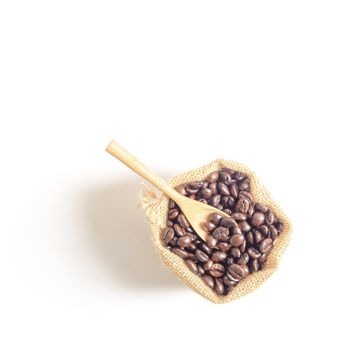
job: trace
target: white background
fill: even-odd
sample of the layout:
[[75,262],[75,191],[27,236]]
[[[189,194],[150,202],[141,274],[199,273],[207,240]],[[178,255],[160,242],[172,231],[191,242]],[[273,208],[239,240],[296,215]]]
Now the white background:
[[[0,145],[1,152],[0,189],[0,349],[113,349],[184,348],[213,349],[230,348],[259,349],[332,348],[349,349],[349,204],[350,30],[349,1],[76,1],[3,1],[0,5]],[[152,168],[168,179],[176,173],[206,164],[218,157],[240,161],[254,169],[292,220],[294,226],[293,239],[277,273],[258,290],[246,297],[225,305],[214,305],[191,291],[162,266],[152,246],[142,211],[137,208],[140,179],[103,150],[111,138],[115,138]]]

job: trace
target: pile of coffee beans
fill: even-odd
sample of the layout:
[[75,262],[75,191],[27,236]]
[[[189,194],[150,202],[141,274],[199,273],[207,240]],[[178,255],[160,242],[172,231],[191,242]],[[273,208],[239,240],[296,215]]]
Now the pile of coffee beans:
[[178,206],[170,199],[169,204],[167,226],[162,232],[162,239],[165,245],[174,253],[181,257],[192,272],[202,277],[203,281],[219,295],[225,295],[249,274],[263,269],[268,255],[272,248],[274,241],[283,230],[283,225],[276,216],[268,207],[255,202],[250,192],[250,180],[245,174],[224,168],[209,174],[204,181],[197,181],[181,185],[175,189],[182,194],[193,199],[215,207],[230,215],[230,218],[224,218],[217,214],[212,214],[208,221],[204,224],[209,237],[205,243],[194,231]]

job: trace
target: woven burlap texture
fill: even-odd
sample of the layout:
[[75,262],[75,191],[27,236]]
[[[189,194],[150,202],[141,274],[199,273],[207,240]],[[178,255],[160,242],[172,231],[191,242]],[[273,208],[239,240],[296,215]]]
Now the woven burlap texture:
[[253,171],[241,164],[233,161],[229,161],[221,159],[218,159],[205,166],[177,175],[169,181],[170,185],[174,187],[181,184],[204,179],[210,173],[224,167],[229,168],[244,173],[250,177],[251,193],[255,202],[258,202],[271,208],[283,224],[283,231],[275,241],[274,246],[268,257],[264,270],[250,275],[244,279],[231,291],[225,296],[219,296],[210,288],[205,284],[201,278],[190,271],[182,259],[163,246],[161,238],[161,231],[166,225],[169,199],[163,195],[158,198],[153,191],[145,189],[141,190],[141,206],[144,210],[151,230],[152,241],[164,264],[170,269],[184,282],[195,291],[212,302],[217,303],[226,303],[239,298],[257,289],[277,268],[281,258],[290,241],[292,227],[290,222],[280,207],[271,197],[268,191],[262,184]]

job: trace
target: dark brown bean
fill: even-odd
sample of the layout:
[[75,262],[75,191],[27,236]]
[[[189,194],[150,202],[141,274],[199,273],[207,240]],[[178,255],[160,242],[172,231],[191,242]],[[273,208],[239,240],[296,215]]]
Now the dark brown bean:
[[221,241],[227,241],[229,237],[229,230],[225,227],[219,226],[221,227],[216,228],[213,232],[213,237]]
[[258,262],[261,264],[265,262],[266,262],[268,255],[268,253],[264,253],[258,258]]
[[172,250],[174,253],[182,258],[187,258],[189,254],[188,252],[180,248],[173,248]]
[[209,256],[201,250],[198,249],[195,251],[195,255],[197,259],[201,262],[205,262],[209,260]]
[[236,210],[241,212],[243,213],[247,213],[249,208],[250,203],[248,199],[244,197],[241,197],[238,201],[236,205]]
[[241,246],[245,239],[243,235],[241,234],[236,234],[231,237],[230,242],[233,247],[237,247]]
[[221,195],[220,194],[216,194],[218,195],[215,195],[211,198],[210,203],[212,206],[217,207],[218,207],[219,204],[221,199]]
[[238,187],[236,183],[232,183],[229,188],[230,190],[230,192],[233,198],[238,198],[239,192]]
[[248,252],[249,256],[253,258],[254,259],[256,259],[260,257],[261,253],[256,249],[251,247],[252,248],[249,248],[247,252]]
[[214,263],[212,260],[209,260],[203,264],[203,268],[206,270],[211,270],[212,267]]
[[214,252],[211,256],[211,260],[213,260],[215,262],[220,262],[226,259],[227,255],[225,252],[221,251],[218,251]]
[[175,208],[173,209],[171,209],[168,213],[168,219],[172,220],[176,219],[179,214],[179,210]]
[[235,212],[231,214],[231,217],[235,220],[240,221],[245,220],[247,219],[247,215],[240,212]]
[[167,220],[166,225],[166,226],[170,227],[171,226],[172,227],[173,226],[173,222],[171,220]]
[[218,249],[219,249],[224,252],[226,252],[232,247],[229,243],[223,242],[221,242],[217,244]]
[[206,222],[202,225],[203,229],[207,232],[209,232],[213,231],[216,227],[217,226],[213,223],[209,221],[207,222]]
[[189,235],[185,235],[185,236],[180,237],[177,242],[177,245],[182,248],[187,247],[189,247],[191,244],[191,237]]
[[222,276],[224,273],[225,269],[223,265],[219,263],[214,263],[209,271],[210,275],[217,278]]
[[249,225],[247,221],[241,221],[240,223],[239,221],[239,225],[240,229],[244,232],[247,232],[251,230],[251,226]]
[[223,218],[220,222],[220,226],[227,227],[225,228],[230,228],[234,226],[237,226],[237,222],[232,218]]
[[216,277],[215,282],[215,292],[219,295],[223,295],[224,293],[224,286],[222,282],[221,282],[219,278],[218,280]]
[[173,228],[169,227],[166,227],[163,231],[162,235],[162,239],[164,243],[168,244],[174,237],[175,233]]
[[186,232],[180,225],[176,223],[174,226],[174,229],[177,235],[179,236],[183,236],[187,233]]
[[213,250],[206,245],[208,244],[203,243],[201,246],[202,249],[205,253],[210,254],[212,251]]
[[269,232],[269,228],[265,225],[263,225],[259,227],[259,229],[263,236],[267,236],[268,232]]
[[249,184],[249,180],[247,179],[246,179],[240,183],[239,187],[240,191],[248,191],[250,186]]
[[271,225],[273,224],[275,219],[274,215],[271,210],[268,210],[266,214],[266,220],[267,224]]
[[228,268],[229,274],[235,279],[239,280],[243,279],[246,275],[245,271],[242,267],[241,265],[235,264],[231,264]]
[[212,213],[209,217],[209,220],[216,225],[219,225],[220,221],[222,218],[222,216],[221,215],[216,213]]
[[203,181],[195,181],[190,183],[185,186],[186,192],[190,194],[194,194],[197,193],[203,184]]
[[240,258],[239,258],[237,263],[241,265],[246,264],[247,264],[249,260],[249,255],[247,253],[243,253],[245,254],[242,254]]
[[277,238],[278,234],[278,232],[274,226],[270,225],[269,228],[269,230],[270,236],[273,240]]
[[211,249],[215,248],[218,242],[218,240],[214,237],[211,235],[209,235],[206,242],[207,246]]
[[219,180],[224,183],[227,184],[228,184],[232,181],[232,177],[231,177],[230,173],[224,171],[220,171],[222,172],[219,172]]
[[239,248],[242,254],[243,253],[244,253],[246,249],[247,241],[246,239],[245,239],[242,244]]
[[226,286],[231,287],[235,286],[236,284],[237,286],[237,282],[232,280],[231,278],[230,280],[227,276],[227,275],[223,277],[223,282]]
[[236,172],[234,176],[234,177],[237,181],[241,181],[246,177],[243,173],[239,172]]
[[264,223],[265,219],[265,214],[259,211],[258,211],[253,214],[252,219],[251,221],[254,226],[260,226]]
[[205,188],[200,191],[200,195],[205,199],[210,199],[212,195],[212,190],[211,192],[210,188]]
[[259,267],[259,264],[257,259],[255,259],[251,261],[250,264],[250,270],[251,272],[255,272],[258,271]]
[[216,195],[218,193],[217,188],[217,183],[215,182],[211,182],[208,186],[208,187],[211,191],[213,195]]
[[215,171],[211,173],[206,177],[206,181],[210,182],[214,182],[218,180],[219,176],[219,172],[217,171]]
[[263,237],[260,231],[256,230],[255,230],[253,234],[254,236],[254,241],[257,245],[258,244],[263,240]]
[[229,215],[231,215],[232,211],[232,210],[225,208],[227,209],[225,209],[222,211]]
[[219,193],[223,195],[224,196],[229,196],[230,194],[229,188],[222,182],[219,182],[217,186]]
[[268,238],[266,238],[260,243],[259,248],[262,254],[270,252],[273,246],[273,242],[272,239]]
[[236,258],[239,258],[241,255],[241,253],[239,249],[235,247],[233,247],[230,252],[231,252],[231,255]]
[[260,211],[264,213],[266,213],[268,211],[268,207],[265,206],[259,203],[256,203],[255,205],[255,209],[258,211]]
[[185,214],[179,214],[177,218],[177,222],[185,229],[187,229],[190,225],[188,221],[184,215]]
[[205,273],[205,271],[201,265],[197,265],[198,269],[198,274],[199,276],[203,276]]
[[239,195],[240,197],[244,197],[246,198],[251,202],[253,201],[253,197],[252,196],[249,192],[245,191],[241,191]]
[[213,289],[215,285],[213,277],[212,277],[208,275],[204,275],[202,278],[206,285]]
[[198,270],[198,266],[197,265],[193,260],[187,259],[186,258],[185,262],[189,269],[193,272],[197,274]]
[[254,237],[252,232],[248,232],[245,237],[246,237],[246,240],[249,245],[253,245],[254,243]]

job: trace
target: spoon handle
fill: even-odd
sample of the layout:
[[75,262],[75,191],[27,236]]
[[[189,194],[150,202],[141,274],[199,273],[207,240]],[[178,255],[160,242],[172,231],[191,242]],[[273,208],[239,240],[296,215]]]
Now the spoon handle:
[[164,180],[144,165],[132,155],[125,149],[116,142],[117,141],[112,140],[108,146],[106,147],[106,151],[118,159],[128,167],[136,173],[142,177],[147,180],[173,200],[176,201],[181,195],[175,190]]

